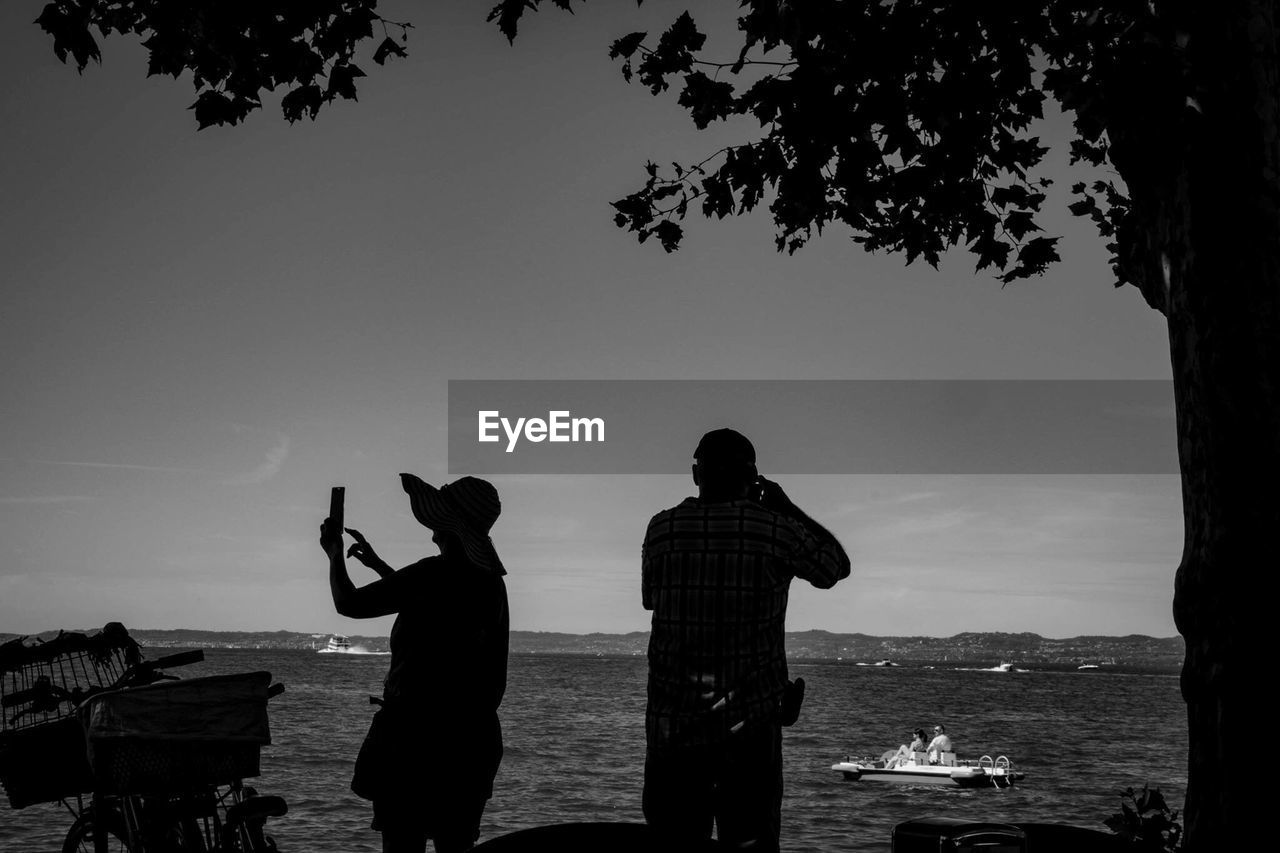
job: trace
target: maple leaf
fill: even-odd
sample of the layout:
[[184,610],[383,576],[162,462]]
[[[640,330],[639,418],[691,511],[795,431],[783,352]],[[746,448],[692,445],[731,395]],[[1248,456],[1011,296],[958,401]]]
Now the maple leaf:
[[633,32],[614,41],[610,47],[609,58],[613,59],[622,58],[627,59],[633,55],[647,35],[647,32]]
[[407,51],[391,37],[386,37],[376,50],[373,56],[373,61],[379,65],[384,65],[388,56],[392,55],[402,58],[407,57]]
[[286,119],[291,123],[301,119],[305,112],[313,121],[318,114],[323,98],[323,92],[317,84],[309,84],[297,88],[286,94],[281,102],[282,110]]
[[198,131],[213,125],[234,124],[243,118],[232,98],[223,92],[215,90],[206,90],[200,94],[196,101],[187,109],[194,110],[198,125]]
[[664,250],[669,253],[677,249],[683,234],[682,228],[672,220],[662,220],[653,230]]
[[363,71],[353,64],[349,63],[342,63],[334,65],[329,74],[329,84],[325,96],[325,101],[330,101],[339,96],[352,100],[357,100],[356,89],[354,82],[355,78],[366,76]]

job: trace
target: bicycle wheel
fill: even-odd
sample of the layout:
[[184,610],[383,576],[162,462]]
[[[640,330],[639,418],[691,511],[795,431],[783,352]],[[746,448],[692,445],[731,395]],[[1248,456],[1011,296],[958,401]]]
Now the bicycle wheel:
[[[96,853],[94,842],[94,826],[91,813],[87,811],[74,821],[63,843],[62,853]],[[107,853],[130,853],[125,830],[122,824],[114,814],[107,819]]]

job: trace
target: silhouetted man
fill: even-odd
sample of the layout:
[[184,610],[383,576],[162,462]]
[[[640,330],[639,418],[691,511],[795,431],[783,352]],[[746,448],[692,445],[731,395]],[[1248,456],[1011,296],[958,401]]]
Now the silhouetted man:
[[652,610],[646,725],[647,746],[643,806],[647,823],[679,849],[710,838],[713,821],[722,847],[766,851],[778,850],[782,801],[781,701],[788,682],[784,645],[784,624],[790,581],[797,576],[822,589],[849,575],[849,559],[834,536],[798,509],[778,484],[757,476],[753,444],[737,431],[722,429],[705,434],[695,451],[692,472],[700,494],[654,516],[647,529],[642,558],[643,607]]

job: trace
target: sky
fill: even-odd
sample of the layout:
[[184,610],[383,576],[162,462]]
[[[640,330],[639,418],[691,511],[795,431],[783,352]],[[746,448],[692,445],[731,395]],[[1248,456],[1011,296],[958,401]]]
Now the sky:
[[[334,614],[317,535],[332,484],[347,486],[347,518],[396,566],[433,552],[428,532],[413,520],[395,475],[408,470],[438,484],[467,471],[448,472],[448,381],[476,379],[1169,379],[1165,323],[1132,288],[1113,288],[1100,239],[1057,204],[1046,220],[1065,260],[1040,279],[1004,286],[957,254],[935,269],[864,252],[836,227],[793,257],[776,253],[767,215],[687,223],[685,246],[670,256],[614,227],[609,203],[640,185],[645,161],[693,160],[751,129],[739,125],[698,133],[672,98],[626,83],[606,54],[610,40],[635,29],[656,32],[685,9],[680,3],[588,4],[571,17],[550,9],[530,19],[511,47],[475,3],[385,4],[387,18],[413,20],[408,58],[366,68],[357,101],[331,105],[316,120],[287,125],[271,100],[242,126],[195,131],[190,79],[145,78],[145,51],[127,38],[105,41],[102,64],[80,74],[58,62],[34,20],[41,2],[0,3],[0,294],[0,631],[20,633],[104,625],[385,634],[391,620],[352,621]],[[1183,541],[1176,475],[913,475],[778,476],[794,500],[841,539],[853,559],[853,576],[829,591],[794,584],[787,629],[946,636],[962,631],[1172,635],[1172,581]],[[492,475],[504,505],[492,535],[507,567],[513,629],[574,632],[647,630],[639,589],[639,546],[648,517],[694,492],[688,476]],[[733,55],[730,3],[704,18],[708,55]],[[1067,178],[1065,119],[1048,117],[1046,175]],[[756,446],[766,473],[771,447]],[[357,583],[373,578],[353,562]]]

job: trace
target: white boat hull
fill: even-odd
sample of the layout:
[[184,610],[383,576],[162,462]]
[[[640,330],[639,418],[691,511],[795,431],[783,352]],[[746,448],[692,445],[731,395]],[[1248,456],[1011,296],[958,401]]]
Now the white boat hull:
[[884,768],[870,762],[844,761],[832,765],[832,770],[840,772],[846,780],[855,781],[882,782],[894,784],[942,786],[971,788],[980,787],[991,787],[1004,788],[1023,778],[1024,774],[1006,766],[996,767],[988,765],[981,766],[973,765],[956,766],[908,764],[892,768]]

